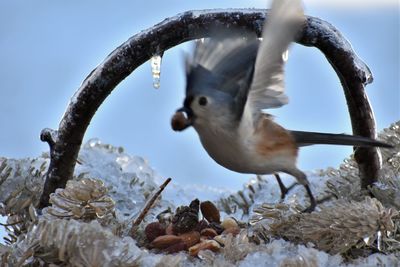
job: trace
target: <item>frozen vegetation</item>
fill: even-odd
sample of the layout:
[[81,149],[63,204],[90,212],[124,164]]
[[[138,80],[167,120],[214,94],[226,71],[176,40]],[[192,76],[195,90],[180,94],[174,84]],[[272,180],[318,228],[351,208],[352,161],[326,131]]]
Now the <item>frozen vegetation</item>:
[[[358,170],[351,156],[337,169],[320,170],[308,173],[313,191],[318,199],[328,199],[311,214],[299,213],[307,204],[307,198],[301,186],[296,186],[284,200],[280,203],[280,192],[273,178],[255,177],[238,192],[234,194],[202,185],[184,186],[171,182],[162,193],[161,197],[151,209],[132,238],[130,232],[132,222],[142,210],[146,203],[166,178],[157,174],[143,157],[127,155],[121,148],[106,144],[96,139],[90,140],[81,148],[74,179],[69,181],[65,189],[59,189],[51,197],[51,206],[44,209],[41,215],[37,214],[34,207],[38,200],[49,160],[48,152],[34,159],[12,159],[0,158],[0,211],[3,216],[7,216],[6,229],[8,235],[0,246],[0,258],[5,266],[40,266],[48,264],[52,266],[281,266],[398,266],[400,254],[400,220],[398,212],[400,207],[400,121],[381,132],[379,138],[396,146],[394,150],[382,150],[383,170],[378,184],[370,188],[373,199],[360,192]],[[197,257],[190,256],[186,251],[170,254],[160,253],[142,246],[146,243],[143,231],[145,225],[156,220],[157,215],[169,208],[173,211],[179,206],[189,204],[195,197],[202,201],[211,200],[216,204],[223,217],[234,217],[241,226],[241,232],[237,236],[225,235],[218,253],[207,250],[200,251]]]

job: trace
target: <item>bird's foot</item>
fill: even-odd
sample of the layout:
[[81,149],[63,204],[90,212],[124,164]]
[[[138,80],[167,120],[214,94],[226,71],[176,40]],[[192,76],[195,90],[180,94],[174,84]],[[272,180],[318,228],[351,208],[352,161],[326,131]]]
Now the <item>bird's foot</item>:
[[317,204],[317,202],[314,197],[308,184],[305,184],[304,186],[306,190],[309,197],[310,202],[310,206],[306,208],[306,209],[301,212],[303,213],[310,213],[314,211]]
[[295,186],[299,185],[300,184],[296,182],[291,185],[288,187],[285,186],[282,181],[279,175],[275,173],[274,176],[276,177],[278,184],[280,188],[281,194],[281,200],[284,200],[286,196]]
[[316,206],[330,200],[336,196],[332,195],[328,195],[323,197],[323,198],[315,200],[313,196],[311,195],[313,197],[310,197],[310,202],[311,202],[310,206],[303,210],[302,213],[310,213],[315,210]]
[[300,212],[302,213],[310,213],[314,211],[317,204],[316,203],[316,202],[312,203],[311,202],[310,206],[305,209]]

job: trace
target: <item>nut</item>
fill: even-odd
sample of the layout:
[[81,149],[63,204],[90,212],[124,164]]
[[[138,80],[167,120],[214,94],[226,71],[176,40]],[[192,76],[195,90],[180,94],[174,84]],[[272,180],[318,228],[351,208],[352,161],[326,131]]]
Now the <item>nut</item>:
[[209,222],[215,222],[220,223],[220,213],[216,206],[210,201],[206,201],[201,203],[200,208],[203,215],[207,220]]
[[180,251],[187,250],[188,246],[182,241],[179,242],[168,247],[162,250],[163,252],[173,254],[171,253],[176,253]]
[[187,247],[191,247],[198,243],[200,240],[200,233],[196,231],[193,231],[185,233],[179,235],[179,236],[182,240],[187,246]]
[[203,250],[210,250],[214,252],[215,252],[219,251],[221,247],[218,242],[217,242],[214,240],[206,240],[189,248],[189,254],[192,256],[197,256],[200,251]]
[[209,224],[208,223],[205,219],[201,219],[203,220],[199,221],[195,229],[196,231],[201,232],[203,229],[208,228]]
[[213,239],[218,242],[221,246],[225,245],[225,237],[221,235],[218,235],[213,238]]
[[218,233],[216,234],[221,234],[224,230],[224,229],[219,223],[213,222],[209,224],[209,228],[215,229],[214,230]]
[[238,227],[230,227],[232,228],[225,229],[222,234],[224,235],[233,234],[231,235],[235,236],[240,233],[240,228]]
[[168,247],[178,243],[182,241],[183,240],[179,237],[174,235],[164,235],[156,238],[151,242],[151,246],[158,249],[164,249]]
[[192,201],[191,202],[189,205],[189,206],[194,212],[198,214],[199,210],[200,202],[197,198]]
[[174,131],[181,131],[185,129],[189,124],[189,121],[185,116],[183,112],[176,112],[173,116],[171,120],[171,126]]
[[232,217],[228,217],[226,218],[222,221],[221,226],[225,229],[231,228],[234,227],[238,227],[238,225],[235,219],[231,218]]
[[210,238],[205,236],[201,236],[200,238],[200,242],[206,241],[211,239]]
[[159,236],[165,235],[165,226],[164,226],[158,222],[152,222],[145,227],[145,234],[147,238],[148,241],[151,242],[156,238]]
[[166,227],[165,234],[168,235],[174,235],[173,226],[173,224],[171,223]]
[[200,234],[202,235],[200,236],[204,236],[211,239],[218,235],[216,231],[214,229],[210,228],[206,228],[202,230]]

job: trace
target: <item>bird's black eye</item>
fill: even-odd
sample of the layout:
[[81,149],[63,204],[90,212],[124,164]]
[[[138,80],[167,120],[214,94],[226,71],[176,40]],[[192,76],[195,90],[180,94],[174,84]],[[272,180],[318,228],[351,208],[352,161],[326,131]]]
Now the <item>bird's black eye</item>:
[[206,97],[202,96],[203,97],[200,97],[198,101],[199,105],[204,106],[208,103],[206,102],[208,102]]

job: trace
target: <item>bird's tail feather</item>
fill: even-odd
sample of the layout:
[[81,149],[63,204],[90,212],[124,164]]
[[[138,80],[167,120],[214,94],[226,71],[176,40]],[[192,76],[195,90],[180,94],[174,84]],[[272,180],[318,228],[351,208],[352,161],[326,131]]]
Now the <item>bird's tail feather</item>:
[[305,146],[317,144],[321,144],[344,145],[365,147],[384,147],[389,148],[393,147],[392,145],[376,140],[370,138],[343,134],[318,133],[316,132],[291,131],[291,133],[295,140],[298,146]]

